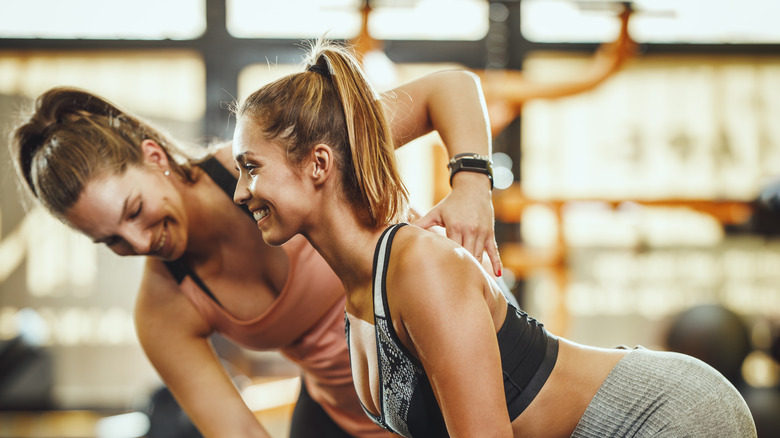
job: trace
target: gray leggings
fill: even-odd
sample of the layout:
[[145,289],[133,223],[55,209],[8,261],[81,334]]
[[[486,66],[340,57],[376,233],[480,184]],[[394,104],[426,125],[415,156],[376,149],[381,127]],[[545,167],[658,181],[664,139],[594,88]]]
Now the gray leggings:
[[700,360],[683,354],[648,350],[641,347],[630,352],[615,366],[594,397],[573,432],[572,437],[725,437],[733,438],[757,436],[753,419],[744,400],[733,385],[714,369]]

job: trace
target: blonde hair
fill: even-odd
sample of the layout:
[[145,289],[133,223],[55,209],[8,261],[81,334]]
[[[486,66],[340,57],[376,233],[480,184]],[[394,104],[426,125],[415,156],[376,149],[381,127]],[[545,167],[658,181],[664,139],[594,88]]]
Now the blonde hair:
[[316,144],[325,143],[333,148],[342,177],[341,182],[346,201],[350,204],[363,224],[372,227],[408,219],[408,193],[397,170],[391,130],[378,95],[369,83],[353,52],[347,48],[325,40],[318,40],[310,46],[306,59],[307,71],[289,75],[267,85],[251,94],[238,108],[238,117],[247,116],[260,127],[267,140],[281,142],[287,149],[287,154],[291,164],[297,166]]
[[171,170],[187,181],[193,181],[192,164],[183,150],[176,146],[164,134],[136,116],[122,110],[106,100],[88,92],[74,88],[58,87],[45,92],[35,100],[34,108],[12,132],[9,143],[15,167],[20,179],[33,195],[53,214],[59,218],[76,203],[86,184],[95,177],[108,171],[119,175],[130,166],[143,164],[142,140],[149,139],[155,141],[163,148],[169,159]]

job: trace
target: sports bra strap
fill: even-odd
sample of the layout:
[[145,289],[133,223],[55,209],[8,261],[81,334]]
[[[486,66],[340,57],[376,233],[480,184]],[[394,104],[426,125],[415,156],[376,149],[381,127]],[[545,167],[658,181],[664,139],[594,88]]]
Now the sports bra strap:
[[390,254],[390,246],[395,234],[399,229],[408,224],[404,223],[400,223],[389,226],[380,237],[379,243],[375,254],[374,263],[376,267],[373,289],[374,313],[376,316],[384,318],[389,313],[387,310],[383,292],[386,281],[386,268],[389,262]]

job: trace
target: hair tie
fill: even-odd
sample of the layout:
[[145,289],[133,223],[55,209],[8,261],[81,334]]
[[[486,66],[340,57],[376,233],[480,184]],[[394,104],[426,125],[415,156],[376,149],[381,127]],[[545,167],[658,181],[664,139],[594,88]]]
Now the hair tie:
[[327,66],[322,65],[318,64],[313,64],[313,65],[308,66],[307,71],[314,72],[319,74],[326,78],[330,76],[330,72]]

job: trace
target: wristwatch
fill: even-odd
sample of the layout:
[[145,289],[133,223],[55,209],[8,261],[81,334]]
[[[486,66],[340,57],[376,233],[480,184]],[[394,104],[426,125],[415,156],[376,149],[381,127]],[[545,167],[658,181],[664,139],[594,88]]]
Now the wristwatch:
[[467,171],[481,173],[487,175],[490,181],[491,191],[493,187],[493,176],[492,163],[489,157],[473,153],[462,153],[454,156],[449,162],[447,166],[450,172],[450,186],[452,186],[452,179],[455,174],[460,171]]

